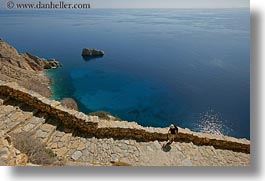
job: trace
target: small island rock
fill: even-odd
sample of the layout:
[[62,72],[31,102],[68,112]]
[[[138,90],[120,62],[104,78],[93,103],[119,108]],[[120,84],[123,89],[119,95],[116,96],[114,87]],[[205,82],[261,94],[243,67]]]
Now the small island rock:
[[89,57],[98,56],[103,56],[104,55],[104,51],[100,50],[97,50],[93,48],[83,48],[82,52],[82,56],[91,56]]

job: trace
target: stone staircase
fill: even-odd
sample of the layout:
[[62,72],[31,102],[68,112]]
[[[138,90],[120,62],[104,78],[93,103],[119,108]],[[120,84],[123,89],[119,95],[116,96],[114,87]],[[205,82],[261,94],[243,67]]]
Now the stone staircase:
[[148,142],[140,142],[133,140],[107,138],[97,139],[97,138],[80,134],[77,130],[66,128],[61,122],[45,113],[42,112],[33,107],[26,104],[10,98],[11,97],[0,95],[0,131],[4,131],[4,134],[11,135],[15,133],[27,132],[31,133],[42,141],[45,145],[56,153],[57,157],[64,160],[66,165],[102,165],[106,166],[119,162],[125,163],[136,166],[144,165],[145,166],[231,166],[237,166],[250,165],[250,154],[228,150],[215,149],[213,146],[199,146],[192,143],[184,143],[177,142],[172,144],[167,150],[163,150],[162,146],[165,142],[152,141]]

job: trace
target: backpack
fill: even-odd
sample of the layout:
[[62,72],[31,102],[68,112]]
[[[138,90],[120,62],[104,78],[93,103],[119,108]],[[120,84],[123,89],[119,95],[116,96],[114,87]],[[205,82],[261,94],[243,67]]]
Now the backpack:
[[172,133],[171,131],[171,127],[170,129],[170,133],[173,134],[179,133],[178,132],[178,126],[177,128],[174,124],[175,133]]
[[178,127],[174,125],[174,126],[176,130],[177,135],[178,133]]

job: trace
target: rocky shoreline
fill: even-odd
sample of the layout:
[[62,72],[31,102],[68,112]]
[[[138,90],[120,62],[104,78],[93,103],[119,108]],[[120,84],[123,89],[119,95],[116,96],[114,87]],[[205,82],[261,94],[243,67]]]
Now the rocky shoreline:
[[37,92],[45,97],[50,97],[51,93],[49,86],[51,82],[50,78],[45,75],[44,70],[49,69],[56,68],[62,65],[58,61],[53,58],[47,60],[31,54],[27,52],[25,53],[20,53],[13,47],[1,39],[0,40],[0,80],[4,81],[15,82],[24,87],[30,90]]
[[[6,42],[0,39],[0,80],[7,82],[16,82],[21,86],[26,88],[26,89],[34,91],[47,98],[48,98],[52,95],[50,87],[51,82],[51,78],[46,75],[45,70],[49,69],[53,69],[62,66],[60,62],[53,58],[47,59],[38,57],[27,52],[23,53],[19,53],[15,48]],[[71,109],[78,110],[78,106],[76,102],[73,98],[65,98],[60,101],[64,106]],[[89,56],[96,56],[100,55],[103,56],[105,52],[92,49],[84,49],[82,55],[84,56],[88,56],[88,50],[91,55]],[[107,116],[111,118],[115,120],[117,119],[109,114]],[[96,115],[99,112],[95,112]]]

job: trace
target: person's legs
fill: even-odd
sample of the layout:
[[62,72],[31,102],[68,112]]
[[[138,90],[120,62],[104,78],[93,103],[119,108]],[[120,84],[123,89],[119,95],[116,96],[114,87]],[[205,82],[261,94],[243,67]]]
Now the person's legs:
[[169,142],[171,145],[174,140],[174,135],[173,134],[169,134]]

